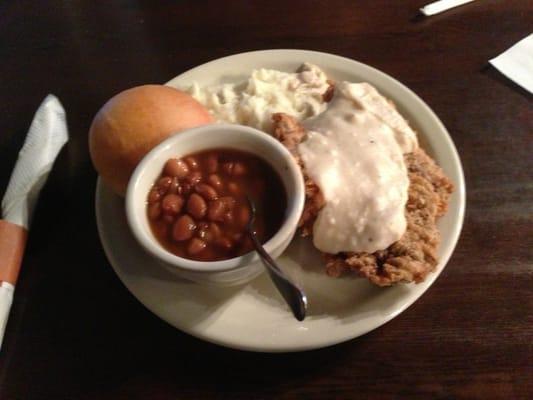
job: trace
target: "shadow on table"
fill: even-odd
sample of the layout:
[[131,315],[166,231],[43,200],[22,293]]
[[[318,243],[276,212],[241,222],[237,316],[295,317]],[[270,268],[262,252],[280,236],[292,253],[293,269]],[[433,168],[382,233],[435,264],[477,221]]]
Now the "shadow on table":
[[524,97],[529,100],[533,100],[533,95],[525,89],[508,78],[491,65],[487,63],[484,67],[481,68],[480,72],[484,75],[497,82],[505,86],[511,90],[517,92]]

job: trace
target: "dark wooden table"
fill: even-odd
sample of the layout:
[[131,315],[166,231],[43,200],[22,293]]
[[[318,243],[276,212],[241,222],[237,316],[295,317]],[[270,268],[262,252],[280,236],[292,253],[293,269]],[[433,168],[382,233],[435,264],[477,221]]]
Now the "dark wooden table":
[[[533,31],[533,2],[525,0],[482,0],[428,19],[415,18],[418,8],[430,0],[388,1],[106,1],[2,1],[0,8],[0,194],[4,191],[33,114],[48,92],[58,95],[67,110],[71,141],[61,154],[39,202],[0,358],[0,399],[190,399],[201,398],[246,399],[264,398],[293,399],[301,398],[514,399],[533,397],[533,290],[533,97],[488,66],[488,61]],[[228,54],[267,48],[304,48],[340,54],[375,66],[408,85],[430,105],[449,129],[461,156],[466,175],[468,202],[464,229],[456,251],[436,284],[414,305],[393,321],[362,337],[334,347],[298,354],[275,355],[239,352],[204,343],[178,331],[148,312],[124,287],[106,261],[96,230],[94,210],[95,173],[88,157],[87,133],[92,117],[105,100],[123,89],[145,83],[163,82],[193,66]]]

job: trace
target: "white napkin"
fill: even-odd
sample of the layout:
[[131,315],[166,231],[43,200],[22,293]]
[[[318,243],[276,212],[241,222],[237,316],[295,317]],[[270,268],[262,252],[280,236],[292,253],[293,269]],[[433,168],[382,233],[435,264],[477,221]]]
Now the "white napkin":
[[533,94],[533,34],[531,34],[497,57],[489,61],[489,62],[503,74],[516,83]]
[[19,153],[18,159],[13,171],[4,197],[2,201],[0,217],[18,225],[28,228],[31,221],[32,214],[41,189],[45,183],[59,152],[68,139],[65,111],[58,99],[50,93],[42,102],[35,114],[22,148]]

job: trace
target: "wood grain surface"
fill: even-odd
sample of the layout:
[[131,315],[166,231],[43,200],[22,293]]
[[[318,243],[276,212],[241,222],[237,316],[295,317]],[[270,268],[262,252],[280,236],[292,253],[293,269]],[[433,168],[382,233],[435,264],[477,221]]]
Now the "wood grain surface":
[[[86,1],[4,0],[0,5],[0,192],[2,194],[36,108],[48,92],[58,96],[66,108],[71,140],[61,153],[38,205],[0,358],[0,399],[320,399],[324,398],[421,399],[524,399],[533,397],[533,289],[533,97],[488,65],[490,60],[533,31],[533,2],[525,0],[480,0],[427,19],[416,17],[418,8],[430,0],[308,1]],[[87,132],[93,115],[106,100],[119,91],[139,84],[164,82],[188,68],[219,57],[253,49],[301,48],[334,53],[367,63],[395,77],[420,95],[446,124],[460,153],[466,176],[468,198],[465,225],[458,247],[440,278],[423,297],[399,317],[363,337],[330,348],[298,354],[254,354],[221,348],[184,335],[150,313],[128,292],[107,263],[95,227],[94,200],[96,176],[88,157]]]

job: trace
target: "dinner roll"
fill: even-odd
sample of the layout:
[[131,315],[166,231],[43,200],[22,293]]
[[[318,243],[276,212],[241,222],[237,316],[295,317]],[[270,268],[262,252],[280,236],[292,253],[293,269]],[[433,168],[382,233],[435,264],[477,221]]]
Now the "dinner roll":
[[146,153],[169,136],[183,130],[211,123],[213,119],[205,108],[188,94],[173,88],[161,85],[144,85],[123,91],[112,98],[98,111],[91,125],[89,135],[89,150],[95,168],[105,183],[116,193],[123,196],[132,172]]

